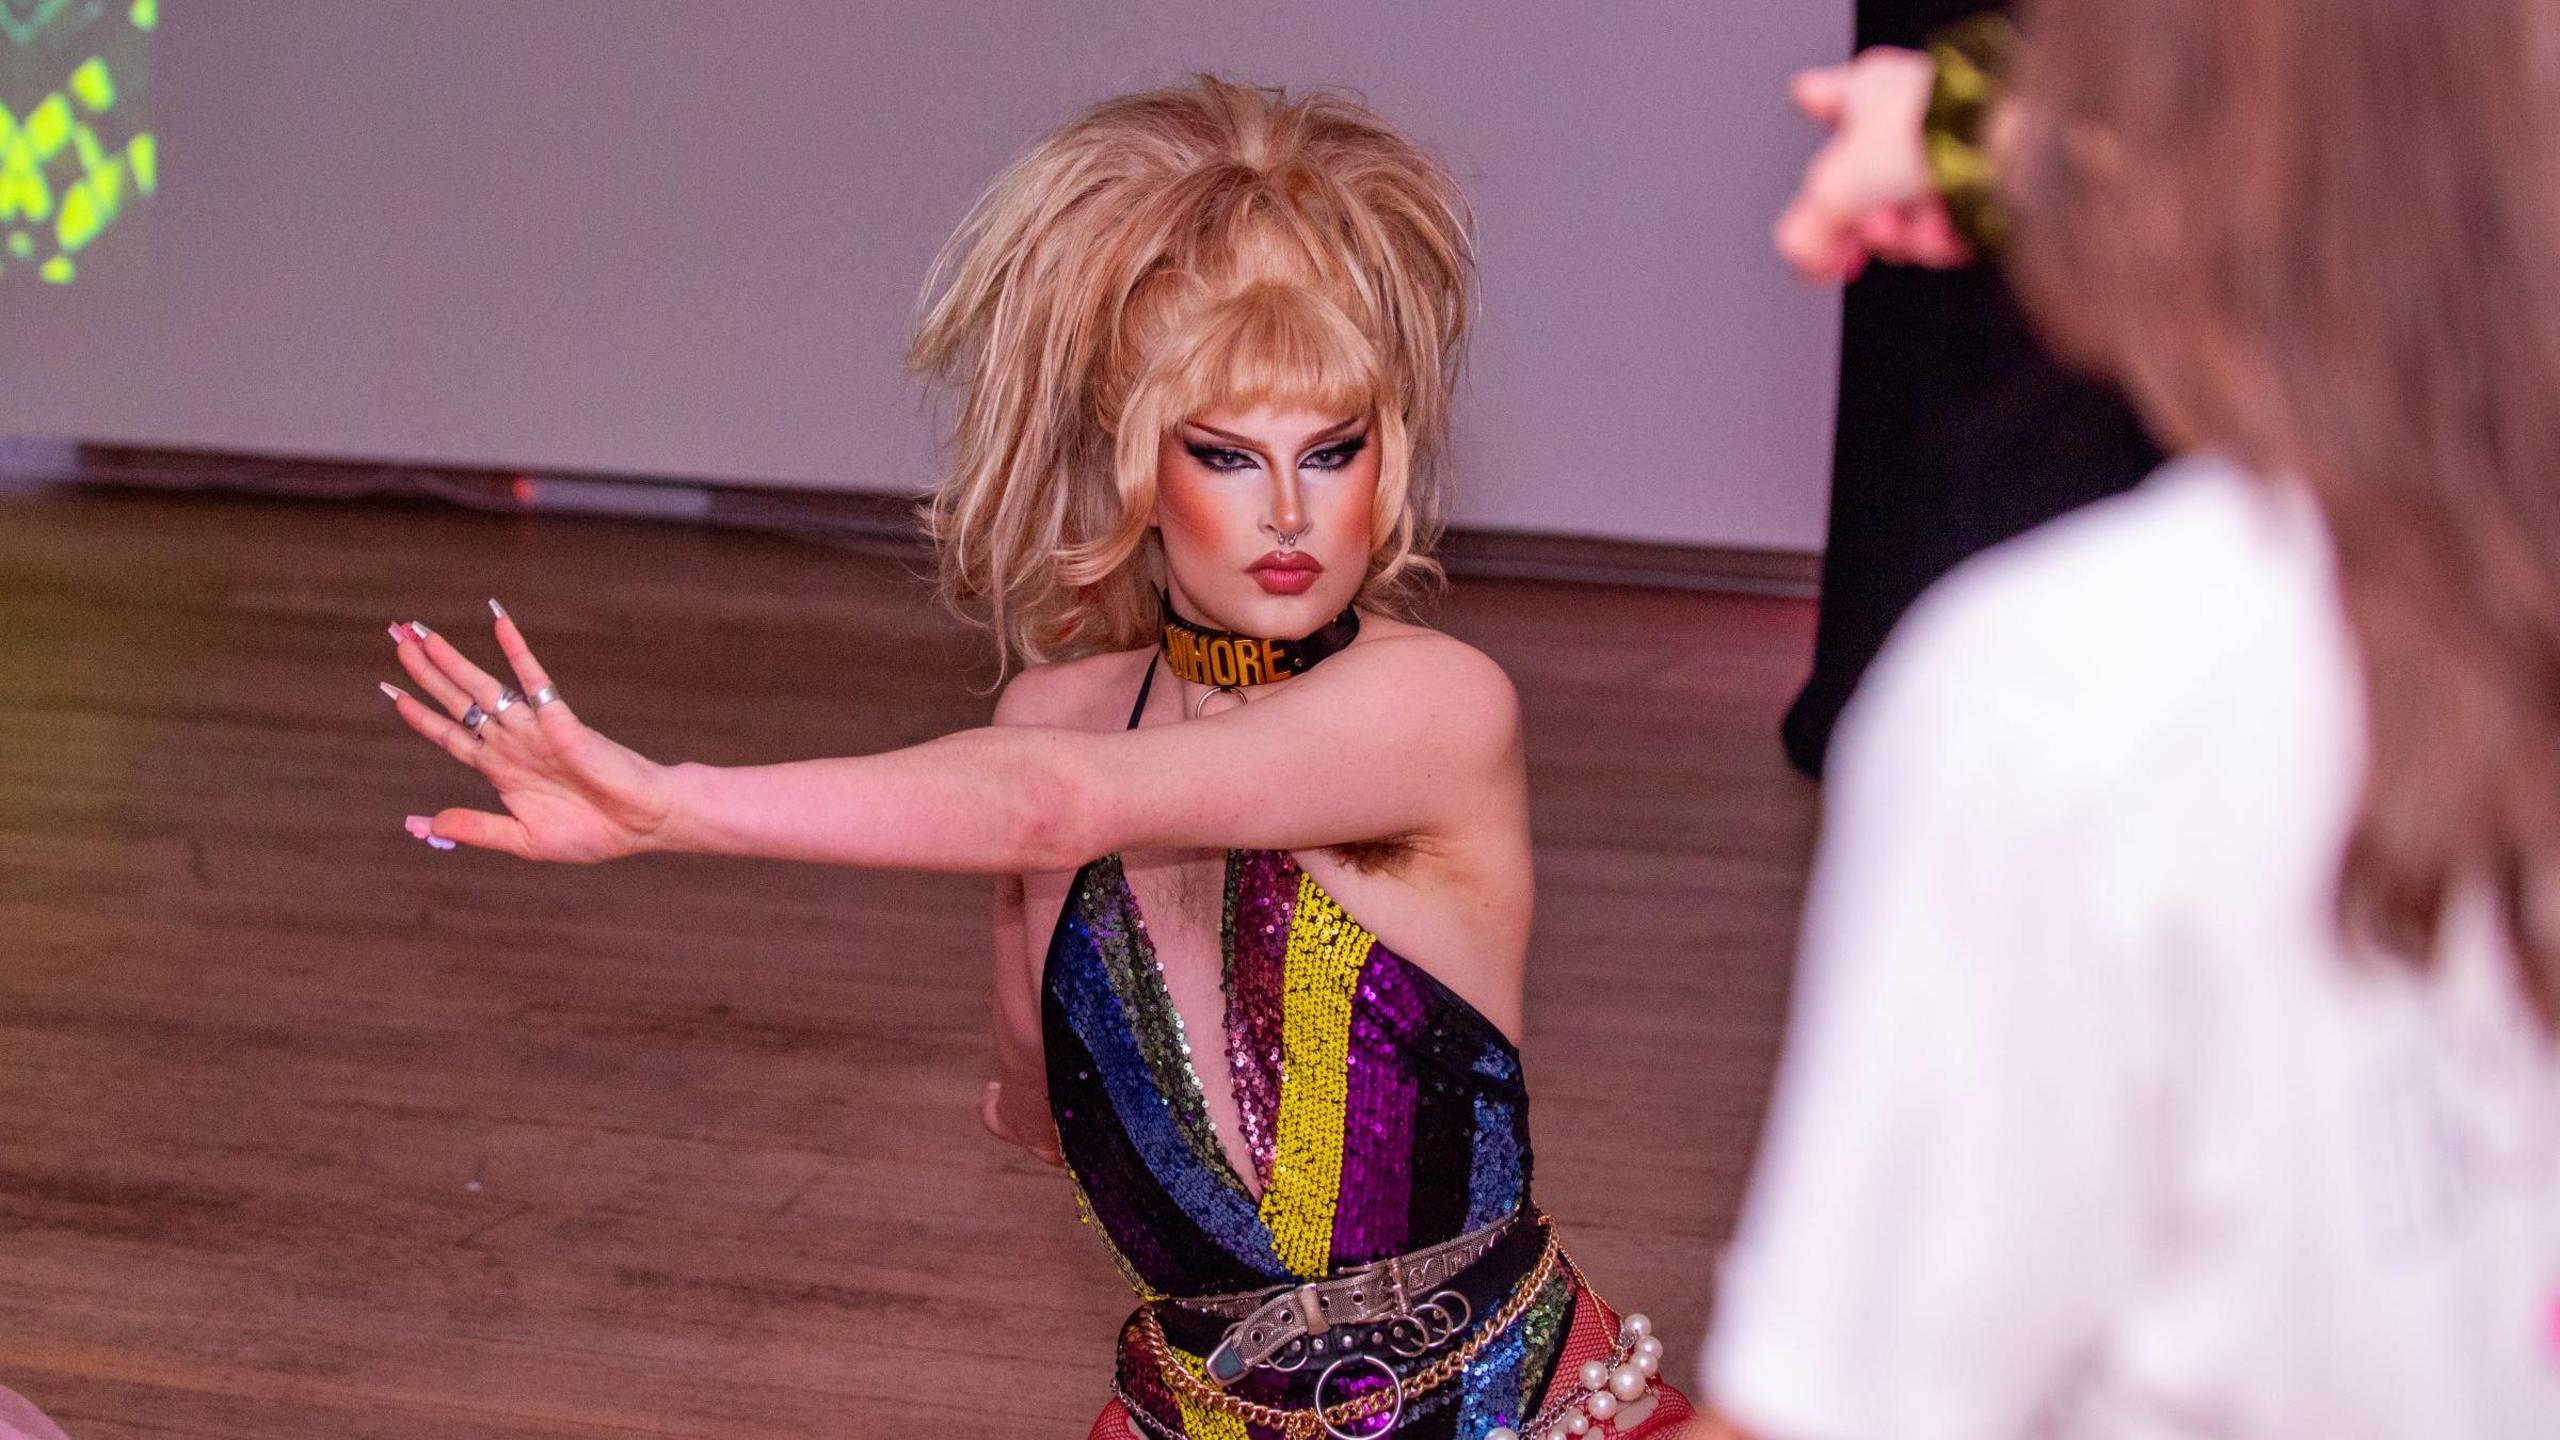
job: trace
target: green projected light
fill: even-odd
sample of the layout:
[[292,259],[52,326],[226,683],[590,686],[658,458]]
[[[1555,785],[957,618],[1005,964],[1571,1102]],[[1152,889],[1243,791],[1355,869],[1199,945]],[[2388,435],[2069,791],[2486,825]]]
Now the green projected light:
[[156,139],[146,127],[141,101],[148,87],[148,39],[159,23],[159,0],[0,0],[0,285],[26,277],[63,285],[77,279],[79,256],[156,189]]

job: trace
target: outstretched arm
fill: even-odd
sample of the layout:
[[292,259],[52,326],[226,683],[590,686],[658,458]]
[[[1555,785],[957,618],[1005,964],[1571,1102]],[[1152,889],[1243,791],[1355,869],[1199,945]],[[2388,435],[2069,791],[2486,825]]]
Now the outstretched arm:
[[[656,764],[588,729],[566,703],[513,705],[472,732],[455,719],[472,703],[493,710],[501,685],[432,631],[401,643],[402,664],[446,713],[403,694],[395,698],[404,720],[495,785],[506,813],[447,809],[426,824],[433,836],[535,859],[593,861],[652,850],[748,855],[865,867],[1017,874],[1071,868],[1096,855],[1130,847],[1305,848],[1363,838],[1448,833],[1497,792],[1505,767],[1516,764],[1517,702],[1502,673],[1478,652],[1434,634],[1382,636],[1244,706],[1202,721],[1113,733],[1013,726],[970,730],[884,754],[748,767]],[[513,621],[500,615],[496,639],[528,692],[552,683]]]
[[1516,729],[1508,687],[1488,662],[1452,642],[1398,639],[1355,651],[1253,703],[1200,722],[1110,732],[1022,727],[974,729],[887,754],[744,768],[678,767],[667,844],[679,849],[803,859],[868,867],[1018,872],[1070,869],[1095,855],[1128,848],[1306,848],[1354,839],[1441,831],[1468,807],[1509,749]]
[[1936,191],[1929,166],[1923,127],[1936,71],[1932,58],[1925,53],[1882,46],[1863,51],[1850,63],[1799,72],[1790,86],[1799,109],[1834,132],[1808,164],[1799,188],[1773,230],[1778,252],[1806,279],[1837,284],[1855,279],[1872,258],[1947,267],[1972,258]]

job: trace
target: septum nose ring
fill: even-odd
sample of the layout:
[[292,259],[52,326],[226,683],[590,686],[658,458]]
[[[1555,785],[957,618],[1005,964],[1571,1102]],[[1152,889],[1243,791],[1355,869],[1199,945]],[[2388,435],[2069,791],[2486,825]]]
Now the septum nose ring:
[[1279,547],[1284,551],[1289,551],[1297,548],[1310,527],[1304,524],[1294,532],[1281,532],[1275,524],[1273,528]]

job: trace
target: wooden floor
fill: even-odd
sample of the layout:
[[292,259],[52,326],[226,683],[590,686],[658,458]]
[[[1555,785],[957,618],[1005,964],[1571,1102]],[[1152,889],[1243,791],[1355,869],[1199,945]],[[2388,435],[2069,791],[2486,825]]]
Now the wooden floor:
[[[1059,1177],[982,1137],[973,1110],[990,1062],[984,883],[667,856],[574,871],[418,846],[400,817],[476,798],[466,776],[395,723],[374,682],[398,676],[383,625],[402,618],[484,635],[483,596],[503,597],[592,724],[658,758],[745,762],[887,748],[983,721],[973,638],[935,611],[907,566],[769,538],[605,521],[499,518],[434,508],[61,492],[0,499],[0,1381],[46,1407],[74,1438],[668,1436],[1080,1435],[1103,1400],[1111,1335],[1130,1301]],[[1604,1294],[1655,1316],[1686,1381],[1718,1244],[1731,1227],[1774,1060],[1815,794],[1783,768],[1773,730],[1810,645],[1806,602],[1462,581],[1437,618],[1507,666],[1527,701],[1541,897],[1525,1046],[1535,1099],[1538,1192]]]

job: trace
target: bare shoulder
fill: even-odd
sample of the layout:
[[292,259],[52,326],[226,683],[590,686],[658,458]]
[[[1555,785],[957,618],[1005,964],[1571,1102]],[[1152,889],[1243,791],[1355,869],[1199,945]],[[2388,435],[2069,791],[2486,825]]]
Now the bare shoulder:
[[1339,657],[1292,684],[1323,683],[1328,689],[1303,691],[1308,700],[1324,693],[1327,705],[1359,720],[1345,743],[1404,748],[1413,758],[1412,773],[1441,777],[1437,788],[1446,804],[1437,823],[1347,844],[1330,845],[1324,852],[1348,873],[1325,881],[1358,876],[1400,876],[1412,883],[1438,884],[1455,875],[1525,875],[1525,772],[1518,691],[1504,670],[1486,653],[1441,631],[1384,617],[1365,617],[1359,640]]
[[1459,687],[1460,698],[1479,700],[1516,697],[1511,681],[1498,664],[1480,650],[1439,630],[1379,616],[1364,622],[1361,640],[1345,654],[1366,654],[1372,663]]
[[1144,649],[1099,654],[1027,667],[1007,681],[996,702],[992,723],[997,725],[1081,729],[1117,729],[1124,721],[1155,652]]
[[1507,747],[1520,727],[1517,689],[1501,666],[1479,649],[1435,629],[1381,617],[1365,622],[1360,640],[1343,654],[1356,664],[1339,665],[1341,683],[1375,691],[1383,702],[1419,706],[1456,734],[1473,734]]

